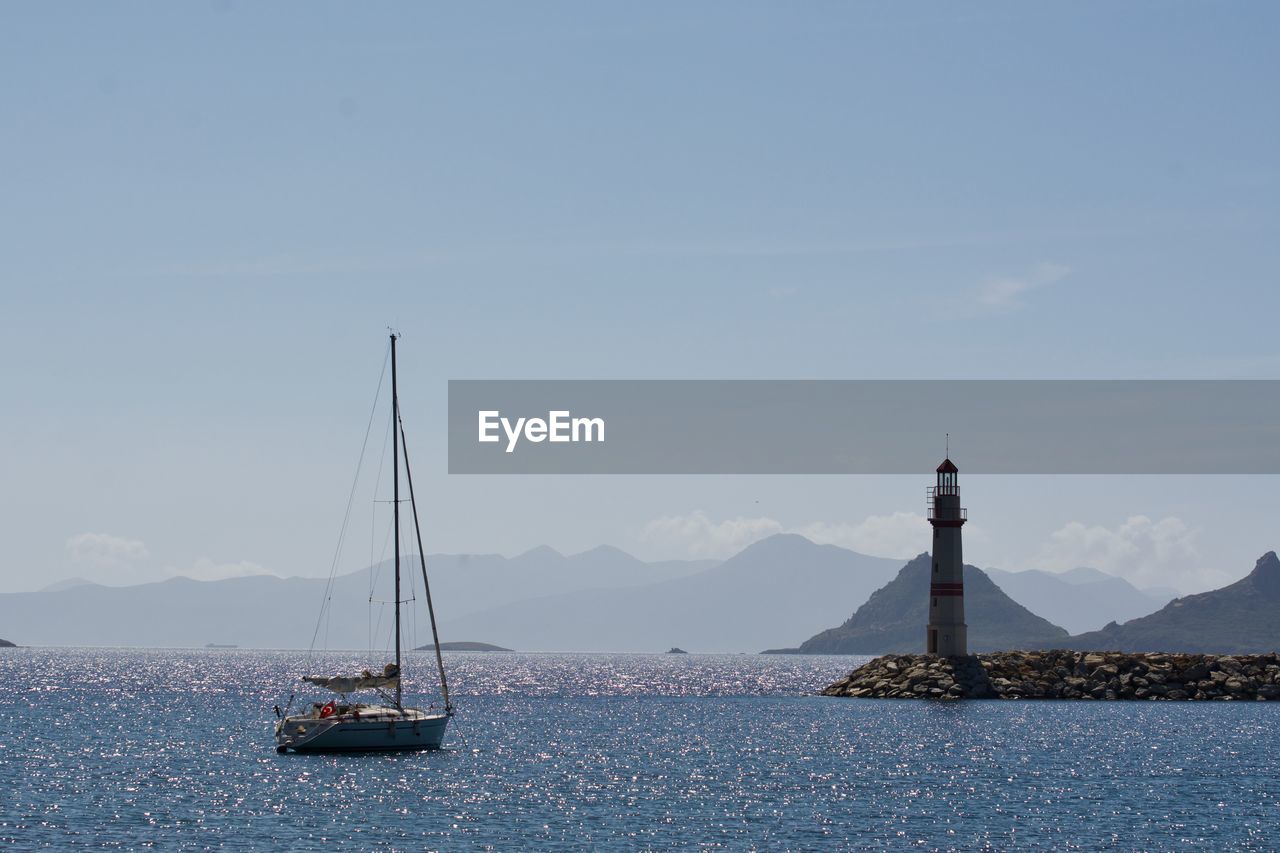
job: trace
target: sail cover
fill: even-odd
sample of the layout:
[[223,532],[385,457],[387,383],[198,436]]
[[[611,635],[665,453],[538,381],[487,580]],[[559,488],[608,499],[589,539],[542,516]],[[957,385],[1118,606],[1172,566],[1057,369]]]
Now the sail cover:
[[387,688],[395,688],[399,683],[399,675],[374,675],[367,672],[359,676],[304,676],[303,681],[340,693],[348,693],[360,690]]

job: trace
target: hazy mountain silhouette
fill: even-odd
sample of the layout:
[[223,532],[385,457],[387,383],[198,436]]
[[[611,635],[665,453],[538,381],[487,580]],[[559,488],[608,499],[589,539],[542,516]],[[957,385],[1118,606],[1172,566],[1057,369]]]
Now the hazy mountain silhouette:
[[[729,560],[645,562],[608,545],[568,557],[544,546],[509,559],[498,555],[432,555],[427,557],[443,642],[463,637],[523,650],[659,651],[676,646],[696,651],[754,651],[808,635],[857,611],[844,625],[816,636],[807,647],[868,653],[916,649],[923,641],[927,577],[914,589],[878,589],[901,578],[901,561],[872,557],[782,533],[756,543]],[[339,576],[328,593],[329,606],[316,634],[317,617],[327,592],[325,579],[260,576],[204,582],[182,578],[128,587],[107,587],[87,582],[52,591],[0,594],[0,629],[28,645],[204,646],[211,643],[256,647],[307,648],[315,634],[319,648],[385,648],[390,646],[392,563],[386,559],[370,569]],[[993,572],[1004,592],[984,574],[966,566],[970,643],[975,649],[1027,646],[1037,639],[1061,645],[1067,636],[1051,622],[1085,623],[1106,616],[1119,619],[1143,607],[1143,592],[1095,570],[1077,570],[1057,576],[1039,572]],[[406,646],[430,643],[416,555],[404,556],[404,596],[416,599],[405,614]]]
[[1035,570],[1013,572],[996,569],[984,569],[985,574],[1013,599],[1033,612],[1073,633],[1095,630],[1112,621],[1124,621],[1152,613],[1167,603],[1173,596],[1165,596],[1138,589],[1125,580],[1092,568],[1076,568],[1061,574]]
[[1120,624],[1111,623],[1100,630],[1074,636],[1057,646],[1083,650],[1151,651],[1214,653],[1259,653],[1280,650],[1280,561],[1273,550],[1259,558],[1250,574],[1235,583],[1213,591],[1177,598],[1155,613]]
[[[925,628],[928,618],[928,593],[931,577],[931,558],[925,552],[903,566],[892,581],[876,591],[841,625],[813,636],[798,648],[802,654],[871,654],[924,652]],[[968,646],[971,652],[1038,647],[1043,643],[1067,639],[1068,632],[1035,614],[1011,598],[978,568],[966,564],[963,569]]]
[[867,556],[831,545],[818,545],[799,535],[778,534],[757,542],[718,566],[684,578],[623,590],[588,590],[516,603],[444,622],[450,635],[478,636],[522,650],[662,651],[674,645],[697,652],[754,651],[783,637],[792,636],[847,610],[847,602],[861,600],[892,575],[900,561]]
[[[198,581],[184,578],[124,587],[108,587],[90,583],[53,591],[0,594],[0,627],[30,645],[204,646],[211,642],[253,647],[308,648],[326,595],[326,579],[261,575],[214,581]],[[434,601],[440,615],[455,616],[541,595],[595,587],[620,588],[669,580],[716,566],[716,561],[672,561],[645,563],[615,548],[603,547],[567,557],[549,548],[539,548],[510,559],[495,555],[428,555]],[[318,646],[333,648],[386,648],[390,644],[393,563],[388,559],[371,568],[336,577],[329,593],[329,604],[317,638]],[[402,557],[403,597],[417,597],[405,617],[406,644],[430,643],[417,555]]]
[[[615,547],[602,545],[582,553],[566,556],[547,546],[538,547],[512,558],[495,555],[428,555],[428,566],[433,592],[441,613],[454,617],[527,599],[592,588],[619,588],[644,585],[687,576],[717,565],[715,560],[645,562]],[[391,575],[391,560],[380,564],[379,574]],[[416,555],[410,568],[419,572]]]
[[55,592],[73,588],[77,586],[92,585],[98,585],[93,582],[80,577],[72,577],[46,585],[39,590],[41,592]]

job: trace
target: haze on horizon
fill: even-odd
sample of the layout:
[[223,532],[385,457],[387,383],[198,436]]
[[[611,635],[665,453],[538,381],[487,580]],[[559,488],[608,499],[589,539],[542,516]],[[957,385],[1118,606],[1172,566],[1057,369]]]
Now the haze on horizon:
[[[12,164],[0,206],[7,260],[0,287],[0,434],[4,440],[0,591],[33,590],[72,575],[114,585],[171,576],[326,575],[384,352],[386,325],[402,331],[402,396],[430,553],[520,553],[544,543],[568,554],[611,543],[643,559],[722,559],[775,532],[794,532],[876,556],[907,558],[929,547],[923,497],[939,458],[922,459],[919,477],[448,477],[444,457],[445,381],[450,378],[1276,378],[1275,337],[1280,115],[1272,107],[1280,10],[1262,3],[1210,8],[1090,3],[1059,9],[1000,3],[979,10],[730,4],[644,7],[501,5],[501,14],[426,4],[358,15],[339,5],[283,3],[265,7],[7,7],[0,63],[0,148]],[[1003,569],[1097,567],[1139,584],[1197,592],[1240,577],[1275,541],[1273,477],[965,477],[964,436],[952,436],[970,514],[965,560]],[[367,516],[344,568],[366,566],[379,550]]]

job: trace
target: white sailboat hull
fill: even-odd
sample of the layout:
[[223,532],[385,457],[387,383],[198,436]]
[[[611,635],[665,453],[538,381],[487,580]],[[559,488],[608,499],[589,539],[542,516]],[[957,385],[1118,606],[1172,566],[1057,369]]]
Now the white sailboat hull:
[[287,717],[279,722],[276,729],[277,748],[281,751],[312,752],[351,752],[432,750],[441,748],[450,714],[428,713],[416,709],[368,708],[360,713],[321,718],[313,714]]

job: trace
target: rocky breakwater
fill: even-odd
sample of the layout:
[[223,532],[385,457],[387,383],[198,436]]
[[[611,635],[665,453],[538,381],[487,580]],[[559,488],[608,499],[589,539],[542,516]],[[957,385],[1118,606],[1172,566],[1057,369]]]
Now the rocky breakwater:
[[931,655],[886,655],[872,660],[822,691],[823,695],[861,698],[1163,700],[1280,700],[1280,654],[1239,655],[1050,651],[999,652],[946,659]]

